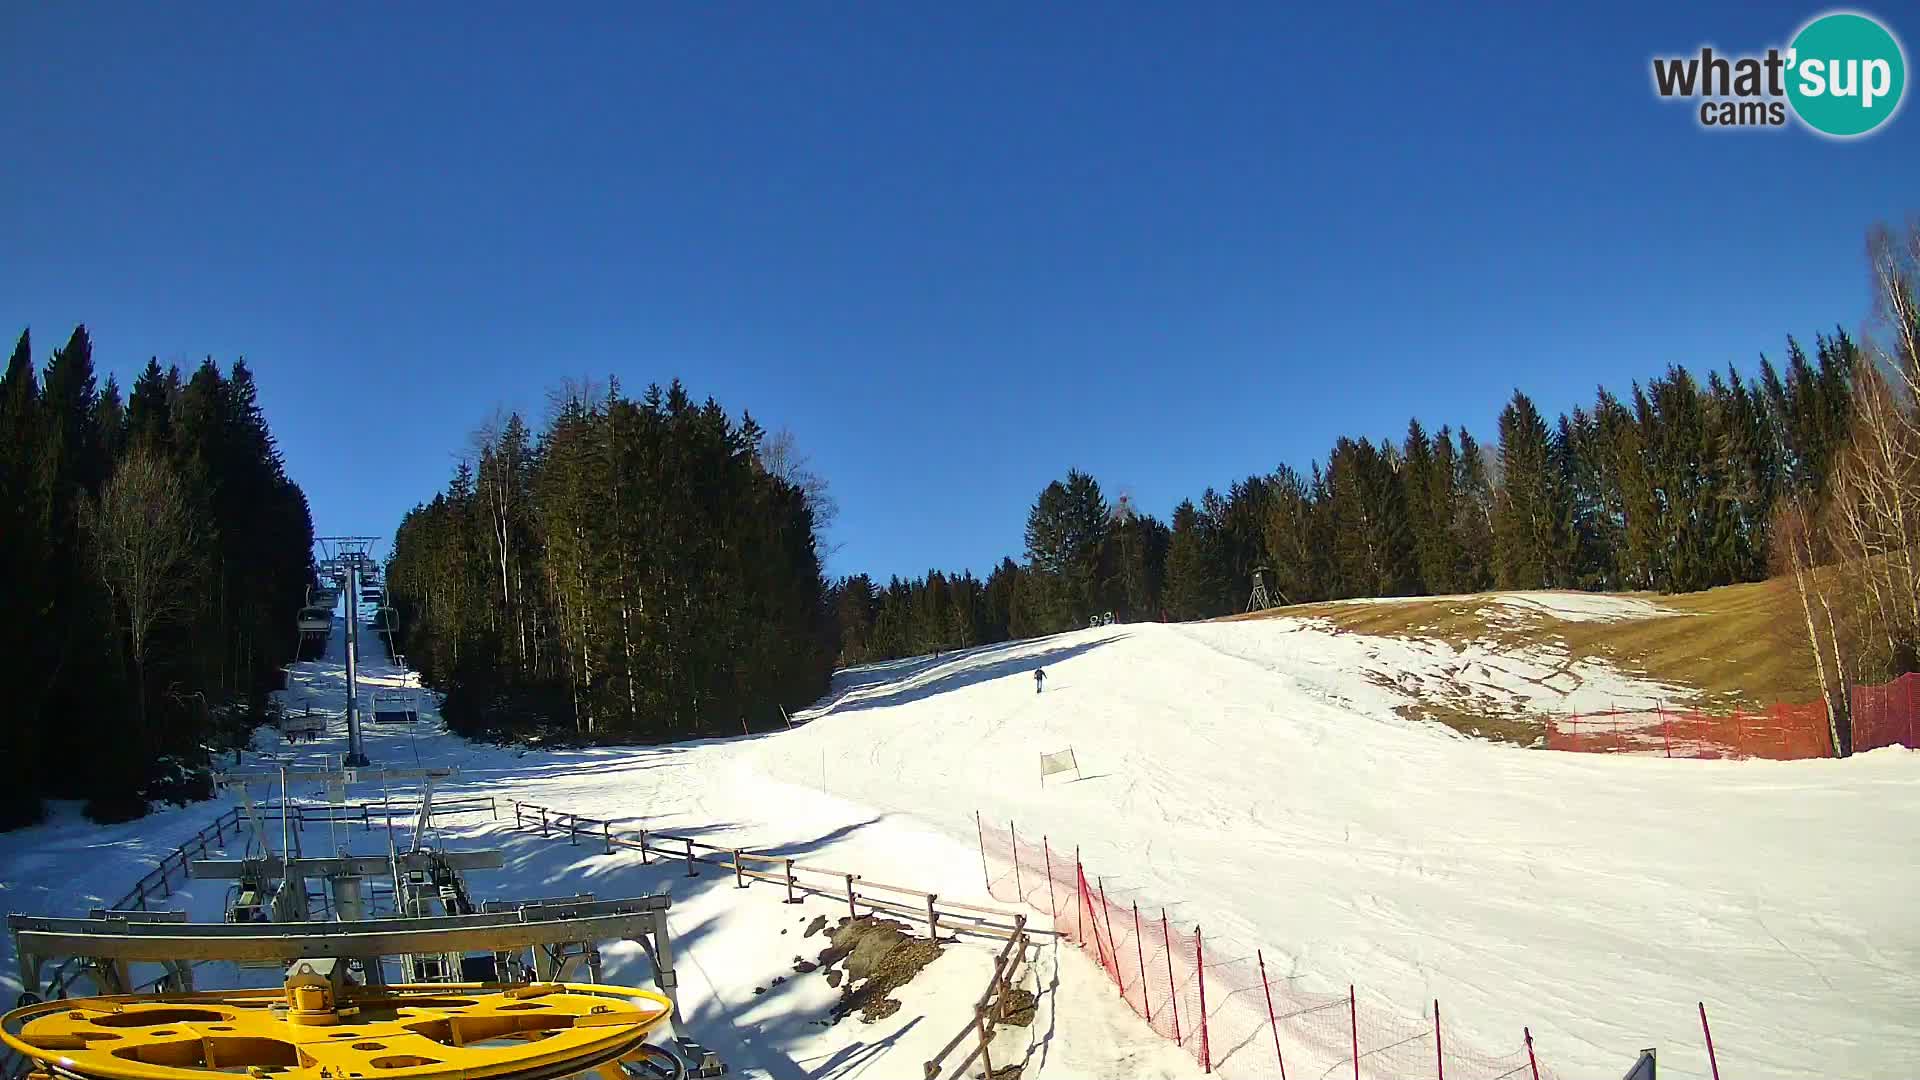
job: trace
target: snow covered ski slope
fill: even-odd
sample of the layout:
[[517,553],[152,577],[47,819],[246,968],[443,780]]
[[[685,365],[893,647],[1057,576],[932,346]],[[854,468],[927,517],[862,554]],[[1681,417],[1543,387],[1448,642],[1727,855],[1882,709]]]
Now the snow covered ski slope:
[[[1356,983],[1362,1010],[1419,1019],[1442,1001],[1448,1045],[1505,1055],[1530,1026],[1545,1065],[1562,1080],[1612,1080],[1643,1046],[1658,1046],[1663,1078],[1708,1076],[1695,1002],[1707,1003],[1723,1077],[1920,1077],[1920,924],[1910,906],[1920,887],[1920,755],[1895,748],[1841,762],[1687,761],[1560,754],[1476,741],[1395,713],[1428,680],[1470,678],[1489,695],[1564,707],[1567,695],[1659,696],[1660,688],[1600,667],[1567,675],[1552,655],[1472,654],[1438,643],[1367,637],[1297,618],[1209,624],[1113,626],[852,670],[793,731],[657,747],[526,751],[470,744],[437,728],[369,729],[375,762],[459,766],[449,796],[488,793],[726,844],[785,851],[966,902],[986,902],[973,813],[1082,853],[1089,873],[1227,947],[1262,948],[1269,970],[1308,991],[1339,993]],[[690,963],[681,970],[689,1028],[747,1075],[905,1077],[963,1021],[992,951],[953,947],[900,993],[901,1011],[875,1024],[817,1024],[833,994],[792,964],[820,947],[794,938],[825,903],[792,912],[758,887],[737,892],[711,874],[695,880],[469,818],[445,827],[454,845],[505,847],[508,870],[475,878],[484,895],[623,894],[669,887]],[[65,820],[0,836],[0,906],[59,914],[112,900],[158,856],[220,810],[216,802],[105,830]],[[1042,1015],[1021,1035],[1032,1077],[1186,1077],[1199,1075],[1191,1055],[1150,1034],[1086,957],[1067,947],[1037,970]],[[338,715],[343,677],[338,662],[302,665],[288,697]],[[1274,1075],[1251,1043],[1215,1053],[1226,1077]],[[1039,779],[1038,754],[1073,747],[1082,776]],[[214,918],[221,898],[192,882],[179,903]],[[337,723],[329,739],[292,749],[303,758],[343,749]],[[1288,1076],[1314,1078],[1327,1064],[1289,1056]],[[642,977],[644,961],[614,956],[608,975]],[[398,683],[400,673],[368,660],[374,685]],[[1033,693],[1035,666],[1049,670],[1044,693]],[[309,851],[334,842],[309,830]]]
[[[1023,838],[1049,834],[1056,851],[1078,843],[1087,867],[1188,924],[1265,952],[1268,965],[1322,992],[1358,984],[1362,1001],[1418,1018],[1441,1000],[1449,1038],[1494,1054],[1512,1049],[1526,1024],[1555,1072],[1564,1077],[1617,1077],[1641,1047],[1658,1046],[1663,1077],[1709,1075],[1695,1003],[1705,1001],[1725,1077],[1920,1076],[1920,944],[1920,755],[1896,748],[1844,761],[1692,761],[1562,754],[1488,743],[1396,717],[1406,691],[1382,669],[1413,675],[1476,661],[1446,647],[1342,633],[1299,619],[1225,623],[1107,627],[846,672],[823,716],[790,735],[754,743],[749,768],[971,839],[975,807],[989,823],[1017,822]],[[1037,754],[1073,746],[1085,779],[1039,783]],[[1506,657],[1495,679],[1516,694],[1542,694],[1539,671]],[[1631,693],[1634,679],[1599,671],[1600,695]],[[1039,664],[1052,676],[1036,696],[1029,671]]]
[[[438,788],[443,806],[477,794],[498,800],[500,820],[484,812],[443,818],[432,842],[457,849],[498,848],[507,853],[504,870],[475,872],[469,880],[479,898],[525,899],[586,891],[605,898],[670,891],[685,1031],[717,1051],[735,1076],[795,1080],[806,1077],[886,1079],[921,1076],[921,1064],[969,1022],[1000,943],[976,938],[956,939],[907,985],[892,992],[900,1010],[872,1023],[830,1017],[841,995],[820,970],[801,970],[799,961],[817,962],[828,941],[807,929],[817,917],[831,924],[845,914],[845,902],[816,897],[789,907],[772,884],[735,890],[732,875],[714,866],[689,879],[681,866],[583,841],[579,846],[512,829],[511,799],[530,801],[611,821],[617,829],[667,832],[851,869],[878,881],[939,892],[943,899],[987,905],[976,848],[930,829],[922,818],[884,813],[752,771],[748,749],[764,739],[730,739],[656,747],[539,752],[474,744],[445,733],[431,707],[419,725],[367,725],[365,747],[377,768],[455,767],[459,774]],[[71,805],[57,805],[50,824],[0,834],[0,910],[68,916],[117,901],[134,881],[231,803],[224,797],[108,828],[87,823]],[[1026,1060],[1028,1076],[1185,1078],[1198,1074],[1191,1060],[1147,1030],[1111,995],[1097,969],[1070,946],[1042,947],[1020,981],[1037,998],[1034,1022],[995,1033],[996,1064]],[[332,720],[327,737],[286,747],[262,729],[246,768],[333,765],[345,749],[343,648],[338,627],[326,661],[297,664],[285,698],[295,713],[310,706]],[[386,830],[307,823],[298,838],[307,855],[344,847],[358,854],[386,852]],[[201,921],[221,921],[230,882],[175,880],[161,903]],[[636,946],[605,949],[606,982],[647,985],[651,968]],[[404,673],[364,649],[360,669],[362,695],[403,686]],[[195,972],[199,986],[261,985],[275,976],[218,965]],[[10,938],[0,942],[0,989],[9,1003],[21,988]],[[412,799],[415,793],[362,782],[347,789],[348,802]],[[324,802],[321,784],[295,784],[294,800]],[[398,846],[412,844],[402,813]]]

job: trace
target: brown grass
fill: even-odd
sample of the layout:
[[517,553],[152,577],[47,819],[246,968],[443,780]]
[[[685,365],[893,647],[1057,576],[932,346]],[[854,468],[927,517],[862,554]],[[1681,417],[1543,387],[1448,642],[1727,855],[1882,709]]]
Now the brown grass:
[[[1323,619],[1346,631],[1378,636],[1442,639],[1459,648],[1473,641],[1489,641],[1518,648],[1558,641],[1572,661],[1598,658],[1621,670],[1694,691],[1693,703],[1710,708],[1765,705],[1781,701],[1804,701],[1818,698],[1817,681],[1805,650],[1797,598],[1788,579],[1776,579],[1678,595],[1626,593],[1682,614],[1611,622],[1564,622],[1545,613],[1522,619],[1513,608],[1499,608],[1499,618],[1491,621],[1479,610],[1488,606],[1478,597],[1439,599],[1415,598],[1396,603],[1295,605],[1232,618],[1310,617]],[[1410,712],[1497,740],[1529,742],[1542,731],[1537,717],[1494,717],[1445,701],[1425,701]]]

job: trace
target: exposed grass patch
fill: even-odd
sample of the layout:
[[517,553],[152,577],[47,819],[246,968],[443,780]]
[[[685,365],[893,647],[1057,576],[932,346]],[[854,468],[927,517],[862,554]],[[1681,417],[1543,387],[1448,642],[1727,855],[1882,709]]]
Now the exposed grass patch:
[[[1611,621],[1565,621],[1549,613],[1494,603],[1493,594],[1358,604],[1332,603],[1296,605],[1234,618],[1309,617],[1323,619],[1339,629],[1369,635],[1443,640],[1458,648],[1477,642],[1515,648],[1556,644],[1571,660],[1602,660],[1617,669],[1695,691],[1695,704],[1705,707],[1761,706],[1783,701],[1803,701],[1818,698],[1817,682],[1805,650],[1797,599],[1788,580],[1777,579],[1686,594],[1614,593],[1650,602],[1677,615]],[[1423,701],[1416,712],[1464,731],[1478,730],[1487,737],[1529,742],[1541,730],[1538,721],[1467,714],[1455,704]]]

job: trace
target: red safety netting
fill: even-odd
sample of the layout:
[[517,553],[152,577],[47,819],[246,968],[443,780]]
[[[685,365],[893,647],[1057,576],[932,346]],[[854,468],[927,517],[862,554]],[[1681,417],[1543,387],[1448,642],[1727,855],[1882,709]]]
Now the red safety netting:
[[1920,674],[1910,673],[1884,685],[1853,688],[1852,696],[1852,750],[1857,752],[1897,745],[1911,749],[1920,748]]
[[[1596,753],[1638,753],[1680,758],[1759,758],[1791,760],[1832,756],[1832,737],[1825,703],[1811,702],[1718,714],[1689,709],[1611,710],[1552,718],[1547,725],[1546,744],[1549,749]],[[1920,676],[1910,674],[1883,685],[1854,687],[1851,696],[1851,746],[1854,753],[1894,745],[1918,747],[1920,693],[1914,692]]]
[[1689,758],[1766,758],[1782,760],[1830,756],[1830,739],[1823,705],[1777,705],[1765,711],[1737,711],[1721,716],[1687,709],[1614,710],[1552,718],[1547,724],[1547,749],[1595,753],[1637,753]]
[[1004,901],[1021,902],[1051,917],[1054,930],[1083,949],[1104,970],[1130,1008],[1162,1036],[1176,1042],[1209,1070],[1233,1076],[1294,1078],[1359,1077],[1363,1080],[1422,1078],[1463,1080],[1552,1079],[1524,1045],[1504,1057],[1481,1054],[1450,1039],[1441,1023],[1438,1002],[1426,1017],[1407,1017],[1361,1001],[1350,986],[1345,993],[1307,990],[1300,975],[1270,969],[1262,951],[1173,922],[1163,908],[1084,870],[1074,850],[1058,850],[1046,836],[1037,844],[1020,840],[1012,825],[988,827],[981,823],[980,839],[990,894]]

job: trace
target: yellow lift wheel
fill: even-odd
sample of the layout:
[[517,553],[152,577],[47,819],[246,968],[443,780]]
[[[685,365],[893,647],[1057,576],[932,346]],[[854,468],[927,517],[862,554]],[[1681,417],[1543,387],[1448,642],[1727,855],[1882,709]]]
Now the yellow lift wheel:
[[659,994],[633,988],[566,983],[520,985],[442,984],[340,989],[298,964],[282,989],[64,999],[32,1005],[0,1016],[0,1039],[35,1063],[40,1074],[60,1080],[203,1080],[238,1074],[294,1080],[547,1080],[598,1071],[601,1080],[630,1080],[619,1062],[647,1060],[646,1038],[671,1015],[671,1002]]

